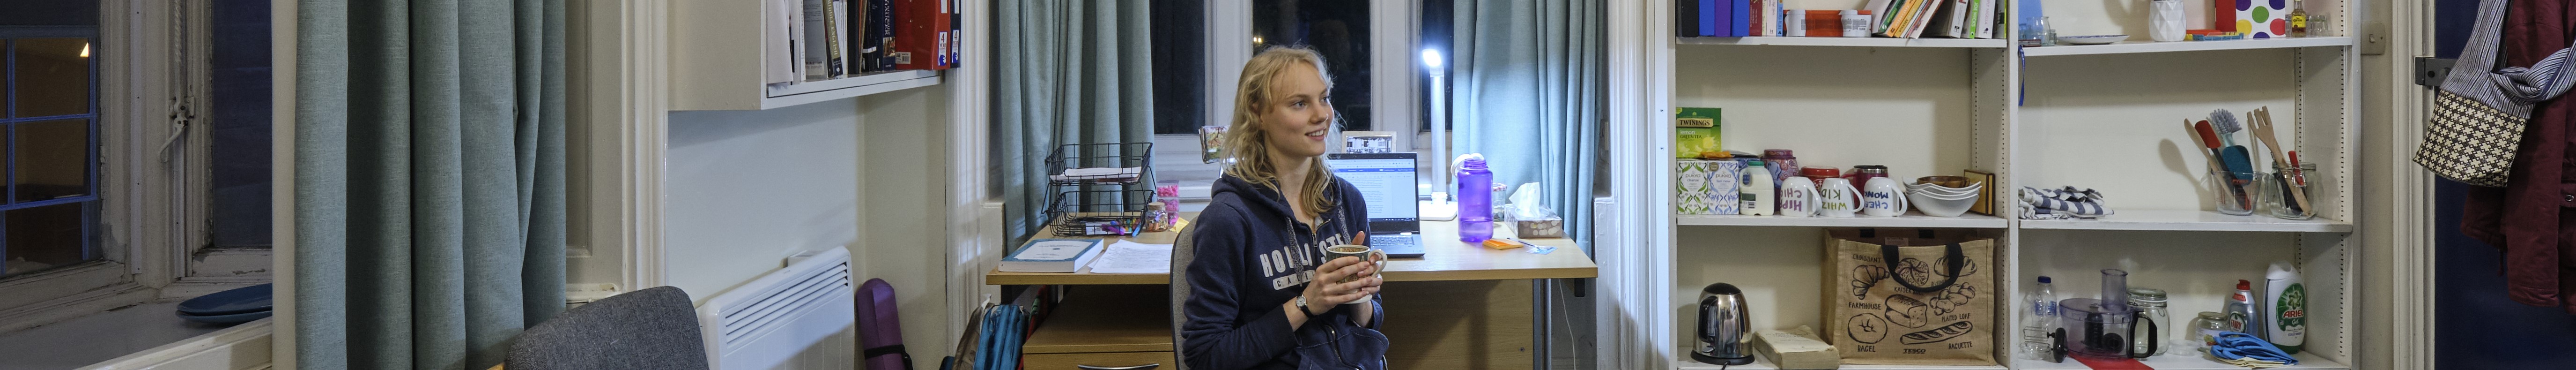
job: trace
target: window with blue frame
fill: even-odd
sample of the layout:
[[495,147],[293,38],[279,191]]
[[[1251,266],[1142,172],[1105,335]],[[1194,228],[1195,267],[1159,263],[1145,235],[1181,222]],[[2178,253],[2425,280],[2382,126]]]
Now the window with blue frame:
[[0,188],[0,239],[0,277],[19,275],[102,259],[96,235],[100,199],[97,181],[99,169],[98,65],[92,55],[97,50],[94,18],[88,25],[0,26],[0,104],[0,143]]

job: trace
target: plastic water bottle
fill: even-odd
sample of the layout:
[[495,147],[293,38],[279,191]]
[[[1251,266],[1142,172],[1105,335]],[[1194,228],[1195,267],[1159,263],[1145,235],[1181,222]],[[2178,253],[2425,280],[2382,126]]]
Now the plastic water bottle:
[[2023,320],[2032,324],[2023,327],[2023,353],[2035,355],[2039,359],[2045,360],[2053,343],[2049,335],[2057,330],[2060,322],[2058,300],[2049,277],[2040,275],[2037,279],[2037,288],[2026,295],[2027,314]]
[[1484,158],[1479,153],[1467,153],[1459,157],[1460,166],[1456,174],[1458,203],[1458,213],[1460,240],[1471,243],[1481,243],[1492,236],[1492,222],[1493,206],[1492,175]]

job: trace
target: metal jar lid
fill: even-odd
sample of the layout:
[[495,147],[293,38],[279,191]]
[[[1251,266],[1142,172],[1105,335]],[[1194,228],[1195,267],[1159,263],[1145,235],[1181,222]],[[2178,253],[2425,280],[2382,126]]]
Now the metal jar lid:
[[1794,158],[1793,150],[1787,149],[1765,149],[1763,156],[1765,158]]
[[1857,173],[1868,174],[1876,174],[1883,175],[1887,173],[1888,169],[1886,166],[1880,165],[1859,165],[1853,167]]
[[2150,288],[2131,288],[2129,291],[2129,300],[2134,304],[2148,304],[2160,306],[2166,303],[2168,299],[2167,292],[2160,289]]

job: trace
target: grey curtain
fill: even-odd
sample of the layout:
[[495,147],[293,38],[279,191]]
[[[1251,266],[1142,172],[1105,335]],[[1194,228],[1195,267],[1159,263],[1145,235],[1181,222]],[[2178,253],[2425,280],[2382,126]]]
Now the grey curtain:
[[563,310],[565,221],[564,144],[564,8],[562,0],[298,0],[294,158],[294,290],[298,364],[305,369],[485,369],[501,362],[509,342],[524,329]]
[[1594,188],[1604,122],[1604,4],[1598,0],[1521,0],[1517,1],[1459,1],[1454,6],[1454,56],[1451,115],[1459,153],[1483,153],[1488,159],[1497,182],[1515,186],[1530,182],[1541,183],[1546,191],[1546,204],[1565,216],[1567,232],[1589,251]]
[[1005,200],[1006,234],[1014,244],[1042,231],[1046,202],[1054,188],[1047,185],[1046,157],[1060,145],[1152,141],[1152,85],[1148,2],[1144,0],[997,0],[994,60],[997,78],[992,79],[992,141],[993,175]]

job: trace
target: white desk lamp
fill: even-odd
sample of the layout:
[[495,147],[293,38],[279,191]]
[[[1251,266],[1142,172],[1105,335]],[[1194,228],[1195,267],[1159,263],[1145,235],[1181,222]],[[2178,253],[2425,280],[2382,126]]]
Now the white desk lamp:
[[1448,143],[1446,135],[1446,106],[1444,82],[1445,70],[1440,54],[1435,49],[1423,49],[1421,56],[1432,81],[1429,87],[1431,94],[1431,106],[1429,124],[1431,132],[1430,147],[1433,155],[1424,159],[1440,164],[1436,169],[1430,200],[1420,201],[1417,214],[1421,220],[1444,221],[1455,219],[1458,206],[1449,202],[1448,191],[1453,190],[1450,181],[1450,159],[1447,155]]

